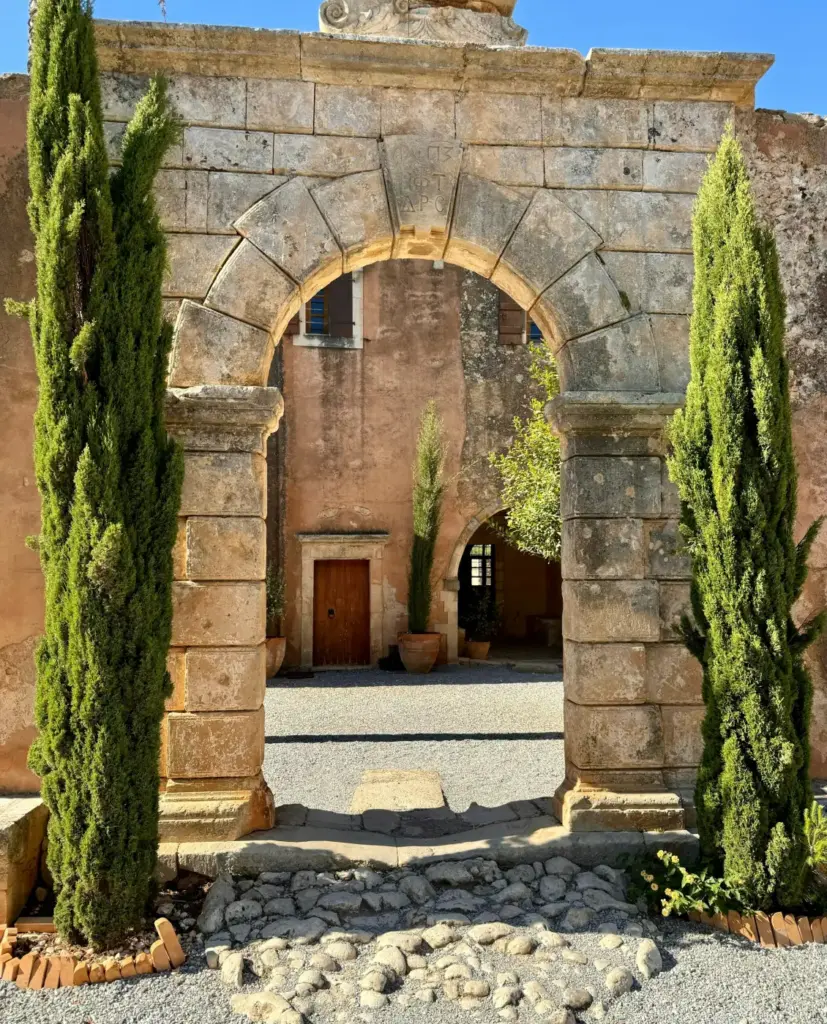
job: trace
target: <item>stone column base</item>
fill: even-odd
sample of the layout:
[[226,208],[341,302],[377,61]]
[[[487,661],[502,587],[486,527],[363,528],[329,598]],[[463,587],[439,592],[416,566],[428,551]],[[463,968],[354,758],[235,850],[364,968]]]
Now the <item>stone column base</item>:
[[260,772],[257,776],[242,778],[192,779],[188,780],[169,779],[162,785],[159,830],[160,842],[229,841],[238,839],[256,831],[273,828],[275,813],[273,797]]
[[667,788],[662,782],[659,786],[648,778],[634,779],[637,774],[648,776],[653,773],[629,772],[623,787],[615,783],[594,784],[582,780],[566,780],[556,792],[553,803],[555,813],[563,826],[572,832],[685,830],[688,826],[686,810],[680,794]]
[[49,813],[39,796],[29,797],[0,797],[0,927],[13,924],[23,908],[38,879],[40,855]]

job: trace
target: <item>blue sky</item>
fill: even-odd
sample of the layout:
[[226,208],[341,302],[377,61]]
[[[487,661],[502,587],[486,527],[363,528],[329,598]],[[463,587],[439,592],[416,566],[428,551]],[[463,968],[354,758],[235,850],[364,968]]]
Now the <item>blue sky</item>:
[[[758,85],[757,104],[763,107],[827,114],[827,78],[823,43],[827,37],[827,3],[823,0],[668,0],[578,0],[572,3],[559,0],[518,0],[516,19],[530,31],[530,44],[574,48],[585,54],[592,46],[766,52],[776,54],[776,64]],[[171,0],[166,1],[169,22],[200,22],[274,28],[316,29],[319,0]],[[0,0],[0,72],[25,71],[27,0]],[[139,20],[160,20],[156,0],[95,0],[97,17]]]

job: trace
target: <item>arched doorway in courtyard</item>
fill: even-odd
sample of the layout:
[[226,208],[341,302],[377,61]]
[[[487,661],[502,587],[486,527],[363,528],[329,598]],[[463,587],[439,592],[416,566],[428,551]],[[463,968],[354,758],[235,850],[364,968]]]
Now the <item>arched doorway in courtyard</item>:
[[[214,682],[217,665],[230,679],[259,677],[258,661],[265,633],[261,531],[266,489],[265,440],[282,418],[282,395],[265,385],[274,348],[293,317],[326,284],[380,260],[412,258],[458,265],[489,279],[530,314],[556,355],[562,387],[550,413],[563,438],[563,553],[567,780],[557,796],[562,820],[569,828],[683,826],[685,800],[698,755],[699,693],[671,626],[686,600],[685,569],[673,558],[675,505],[663,467],[663,426],[681,398],[661,388],[660,351],[651,318],[621,292],[601,254],[602,234],[551,189],[517,191],[461,170],[464,145],[454,139],[410,135],[383,139],[383,167],[319,183],[294,177],[254,204],[233,223],[240,237],[201,302],[185,301],[178,316],[167,421],[186,449],[187,475],[181,514],[186,553],[175,591],[172,663],[183,661],[187,696],[184,707],[172,707],[165,723],[164,812],[173,833],[185,812],[196,831],[220,809],[214,832],[239,835],[272,822],[272,799],[261,777],[264,720],[256,689],[229,698]],[[202,538],[227,538],[207,556],[221,562],[219,573],[196,558]],[[252,539],[247,558],[228,557],[240,533]],[[190,700],[199,680],[201,703]]]

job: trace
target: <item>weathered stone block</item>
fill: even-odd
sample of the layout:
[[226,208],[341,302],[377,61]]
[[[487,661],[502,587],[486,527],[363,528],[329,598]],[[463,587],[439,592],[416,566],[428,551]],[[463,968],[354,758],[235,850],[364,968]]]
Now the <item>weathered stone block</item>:
[[264,519],[233,516],[229,518],[211,517],[191,517],[187,519],[187,578],[191,580],[261,580],[265,578],[266,568],[266,532]]
[[610,191],[602,190],[568,190],[560,196],[602,236],[605,249],[612,250],[643,252],[692,252],[691,227],[694,196],[672,193]]
[[219,582],[202,583],[175,581],[172,588],[173,612],[172,646],[257,646],[264,641],[266,623],[266,599],[264,583],[242,582],[227,583]]
[[0,797],[0,922],[12,924],[23,909],[37,881],[41,847],[45,834],[48,812],[38,795],[15,797]]
[[302,286],[302,296],[307,301],[327,284],[342,275],[342,254],[338,244],[302,179],[295,178],[260,200],[235,223],[237,230],[292,278]]
[[563,585],[563,634],[566,639],[581,642],[636,641],[654,641],[659,639],[658,598],[658,583],[648,580],[606,581],[565,581]]
[[268,173],[273,172],[273,134],[268,132],[204,128],[185,128],[184,133],[184,165],[190,167],[217,170],[242,171]]
[[156,176],[154,190],[156,206],[163,227],[166,231],[189,232],[207,232],[207,171],[161,170]]
[[237,234],[233,224],[238,218],[263,197],[287,181],[287,177],[283,176],[228,172],[208,172],[208,180],[207,230],[211,233]]
[[644,577],[644,525],[641,519],[568,519],[563,522],[562,573],[564,579],[636,579]]
[[187,75],[175,74],[169,80],[169,96],[173,109],[182,122],[189,125],[217,126],[231,128],[244,126],[246,103],[246,83],[238,78]]
[[691,559],[683,548],[677,520],[672,519],[662,522],[647,522],[645,529],[646,573],[648,577],[664,579],[683,580],[691,578]]
[[527,309],[531,307],[539,295],[600,244],[600,238],[585,222],[549,191],[542,190],[537,192],[506,248],[491,280]]
[[317,135],[333,135],[359,137],[380,137],[380,108],[381,91],[375,88],[318,84],[316,88],[314,130]]
[[310,82],[286,81],[267,79],[250,79],[247,83],[247,127],[251,129],[262,129],[277,132],[305,133],[312,134],[314,110],[314,84]]
[[444,257],[450,262],[468,268],[485,277],[489,277],[497,264],[499,258],[526,210],[529,200],[516,192],[479,177],[463,174],[460,179],[450,241]]
[[184,478],[182,490],[180,515],[249,516],[260,517],[266,516],[266,462],[261,456],[254,454],[227,452],[186,452]]
[[689,582],[660,582],[660,629],[661,639],[668,641],[674,641],[679,638],[678,627],[680,626],[682,615],[691,614],[690,587]]
[[668,469],[668,464],[664,461],[662,465],[662,516],[674,518],[679,517],[681,510],[680,496],[676,486],[671,480]]
[[184,299],[175,329],[169,382],[171,387],[188,387],[202,384],[215,385],[238,385],[265,386],[273,348],[270,335],[266,332],[228,316]]
[[440,259],[444,254],[462,156],[462,144],[439,137],[406,135],[386,138],[383,145],[391,212],[398,235],[393,254],[395,258],[413,257],[417,258]]
[[718,146],[726,124],[733,114],[733,106],[728,103],[685,101],[656,101],[654,105],[653,136],[654,149],[714,152]]
[[343,263],[344,272],[349,272],[376,261],[390,258],[394,239],[383,173],[377,170],[347,176],[312,188],[312,196],[334,233],[344,256]]
[[670,767],[694,767],[700,763],[703,751],[703,741],[701,729],[705,714],[705,707],[662,707],[663,737],[665,758],[664,763]]
[[643,189],[664,192],[697,193],[708,165],[708,157],[701,153],[658,152],[651,151],[644,154],[643,165]]
[[269,331],[279,336],[289,320],[300,307],[301,295],[294,282],[251,243],[245,240],[239,245],[218,276],[204,301],[207,306]]
[[660,767],[664,761],[664,737],[660,709],[649,706],[621,707],[597,707],[577,705],[567,701],[565,711],[566,746],[567,758],[577,767],[583,769],[610,769]]
[[[114,165],[119,165],[121,161],[121,152],[124,135],[127,125],[123,123],[106,121],[104,125],[104,141],[109,161]],[[161,164],[162,168],[179,168],[184,166],[183,143],[179,141],[174,143],[166,150]]]
[[557,353],[558,364],[566,389],[578,391],[606,390],[611,391],[657,392],[660,386],[657,357],[649,318],[644,315],[572,340]]
[[167,716],[168,742],[168,776],[175,778],[210,778],[219,772],[226,777],[242,777],[256,774],[260,770],[264,753],[264,714],[263,709],[251,712],[173,713]]
[[165,295],[201,299],[206,295],[219,270],[238,243],[236,238],[203,234],[174,234],[167,237],[168,270],[164,278],[163,287]]
[[165,702],[165,711],[184,711],[186,704],[186,648],[170,648],[167,655],[167,668],[173,687],[173,693]]
[[566,641],[564,647],[567,699],[577,704],[596,705],[622,705],[641,704],[647,702],[646,685],[646,645],[629,643],[577,643]]
[[145,92],[149,83],[149,76],[145,75],[102,72],[100,76],[101,103],[104,118],[115,121],[127,122],[133,115],[138,102]]
[[540,145],[542,141],[541,101],[539,96],[496,94],[488,92],[459,93],[456,110],[457,137],[469,143],[496,145]]
[[286,135],[275,135],[274,145],[273,170],[277,173],[290,175],[297,174],[327,177],[335,177],[376,169],[380,166],[377,140],[339,137]]
[[544,97],[542,106],[543,118],[543,141],[547,146],[648,148],[653,104],[635,100],[562,97]]
[[547,187],[572,189],[589,188],[618,189],[640,189],[643,182],[643,150],[566,147],[556,147],[545,149],[545,183]]
[[661,516],[661,460],[656,457],[574,457],[565,461],[562,468],[562,511],[564,519],[579,516],[625,516],[651,518]]
[[505,185],[542,187],[544,183],[544,167],[543,152],[540,148],[522,147],[468,146],[465,151],[463,161],[463,171]]
[[609,324],[616,323],[626,318],[627,314],[616,287],[601,261],[594,253],[590,253],[544,292],[532,311],[532,316],[544,317],[554,325],[554,341],[558,347],[564,341],[596,331]]
[[702,683],[703,675],[700,663],[688,650],[682,642],[676,643],[647,644],[645,648],[645,685],[646,701],[655,704],[685,704],[696,705],[702,703]]
[[190,648],[186,655],[186,710],[192,712],[227,710],[257,710],[262,706],[266,690],[265,648],[263,644],[253,648]]
[[186,517],[179,517],[177,520],[177,533],[172,555],[173,561],[173,578],[177,580],[183,580],[187,578],[186,557]]
[[413,93],[408,89],[390,88],[381,91],[381,114],[382,136],[412,134],[436,134],[451,137],[455,135],[455,94],[449,91],[435,90],[417,90]]
[[692,291],[694,275],[693,257],[687,254],[624,252],[606,251],[601,256],[620,292],[628,299],[631,311],[643,310],[651,313],[672,314],[690,314],[692,309]]
[[[159,832],[163,841],[176,844],[179,855],[184,844],[190,843],[193,855],[191,863],[205,867],[204,850],[216,844],[224,849],[223,844],[272,827],[274,822],[274,804],[272,796],[260,772],[250,777],[168,779],[161,794]],[[179,868],[184,869],[185,865],[179,860]]]

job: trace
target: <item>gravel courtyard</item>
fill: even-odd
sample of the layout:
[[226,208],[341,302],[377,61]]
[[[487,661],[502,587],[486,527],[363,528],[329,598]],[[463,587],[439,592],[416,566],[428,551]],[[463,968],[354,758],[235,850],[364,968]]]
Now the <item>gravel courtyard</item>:
[[364,769],[433,769],[440,773],[447,802],[454,811],[465,811],[472,801],[491,808],[516,800],[551,796],[564,777],[562,677],[553,675],[518,672],[503,666],[488,665],[477,667],[443,667],[419,681],[404,673],[373,671],[319,672],[310,680],[272,680],[266,696],[266,748],[264,773],[278,804],[292,804],[345,813]]

